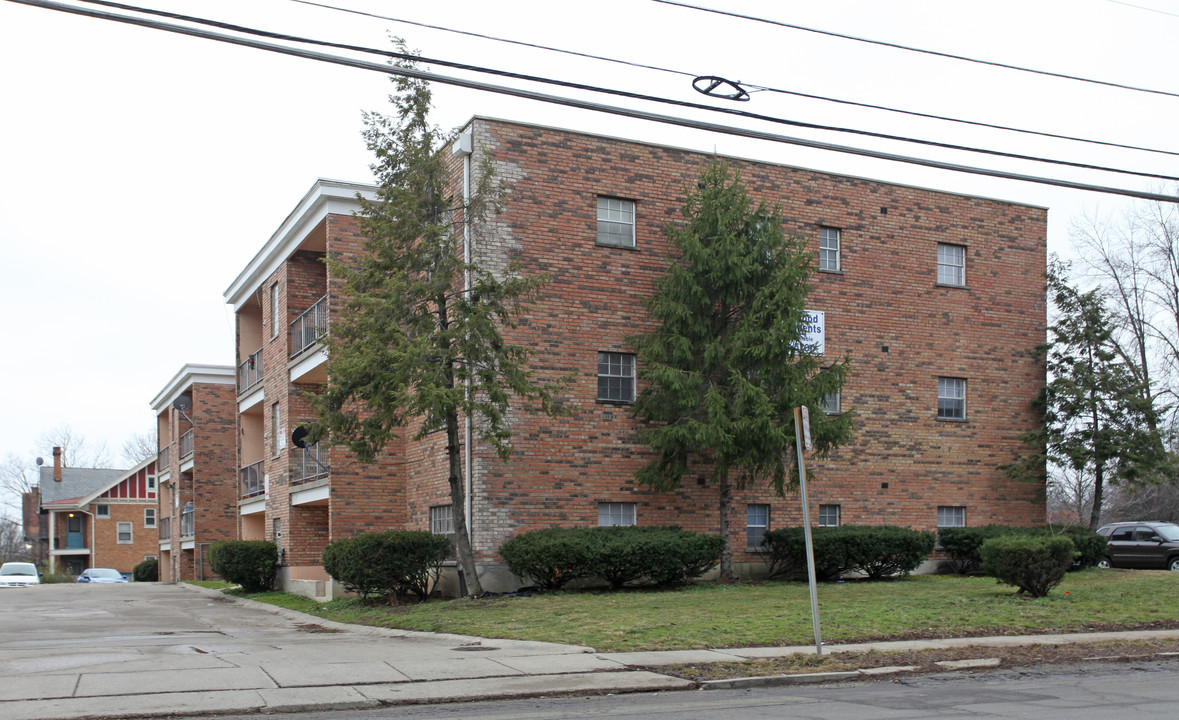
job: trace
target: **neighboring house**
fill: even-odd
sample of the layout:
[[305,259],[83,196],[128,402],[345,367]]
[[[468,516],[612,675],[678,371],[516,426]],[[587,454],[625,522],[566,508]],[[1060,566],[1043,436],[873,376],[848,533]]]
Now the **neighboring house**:
[[208,548],[213,542],[237,538],[236,488],[237,484],[236,451],[235,367],[230,366],[185,364],[151,402],[157,421],[159,484],[159,580],[204,580],[215,576],[208,564]]
[[129,575],[136,565],[148,558],[155,558],[158,552],[156,462],[153,457],[128,470],[63,467],[61,448],[54,447],[54,466],[40,468],[41,510],[48,515],[49,571],[76,575],[88,567],[108,567]]
[[48,513],[41,509],[40,489],[37,485],[33,485],[28,492],[22,493],[22,509],[23,539],[28,551],[28,560],[43,568],[48,556],[49,540]]
[[[945,526],[1043,522],[1042,488],[1009,480],[998,468],[1026,451],[1019,435],[1037,426],[1030,404],[1045,380],[1034,350],[1045,338],[1046,211],[1041,208],[730,158],[756,197],[781,206],[788,233],[810,238],[817,268],[808,305],[828,359],[851,356],[854,371],[842,394],[826,399],[827,412],[856,411],[855,440],[830,458],[809,463],[812,517],[820,525],[889,523],[930,530]],[[668,262],[670,249],[662,227],[679,219],[685,196],[711,155],[499,120],[474,118],[453,147],[452,179],[455,196],[486,161],[506,187],[502,211],[469,237],[473,259],[496,271],[516,261],[526,274],[547,273],[552,282],[505,338],[533,350],[533,367],[577,376],[565,396],[573,416],[559,419],[513,411],[514,455],[506,464],[477,439],[465,438],[470,530],[485,589],[504,590],[516,584],[497,554],[500,544],[523,531],[557,525],[678,525],[697,531],[717,532],[717,492],[700,476],[675,493],[658,493],[637,485],[633,475],[650,457],[631,412],[636,389],[635,356],[625,338],[653,328],[644,304]],[[237,314],[239,460],[243,480],[239,510],[242,536],[272,539],[281,547],[283,587],[322,597],[332,590],[298,582],[325,580],[319,558],[325,543],[363,531],[403,527],[451,532],[443,439],[394,442],[376,465],[360,465],[340,448],[298,450],[289,443],[291,429],[313,418],[304,397],[325,382],[323,348],[315,342],[341,307],[338,282],[322,259],[346,259],[362,249],[355,196],[375,197],[371,186],[319,180],[225,293]],[[798,496],[778,497],[762,483],[733,493],[734,560],[751,574],[762,564],[756,548],[765,529],[801,523]]]

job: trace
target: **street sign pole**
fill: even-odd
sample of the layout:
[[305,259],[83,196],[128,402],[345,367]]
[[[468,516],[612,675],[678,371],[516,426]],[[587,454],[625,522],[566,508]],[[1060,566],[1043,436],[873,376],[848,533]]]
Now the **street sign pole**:
[[808,579],[816,654],[822,656],[822,645],[820,621],[817,600],[817,585],[814,564],[813,544],[806,486],[804,443],[805,438],[805,449],[809,450],[811,445],[808,407],[794,408],[796,444],[796,455],[798,464],[803,515],[803,523],[807,563]]

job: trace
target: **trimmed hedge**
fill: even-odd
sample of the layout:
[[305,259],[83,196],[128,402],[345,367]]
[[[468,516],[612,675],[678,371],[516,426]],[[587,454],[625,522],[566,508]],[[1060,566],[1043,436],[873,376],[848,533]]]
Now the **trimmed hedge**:
[[141,582],[151,582],[158,581],[158,560],[154,558],[150,559],[146,559],[134,567],[132,573],[134,581]]
[[631,584],[666,586],[682,585],[707,571],[717,563],[723,550],[723,540],[718,536],[688,532],[676,527],[627,527],[550,528],[522,533],[501,545],[500,553],[512,572],[546,589],[558,589],[572,580],[599,578],[615,589]]
[[213,543],[209,549],[209,559],[212,570],[223,579],[228,582],[239,584],[245,592],[253,593],[267,591],[273,589],[277,570],[278,554],[277,547],[273,542],[261,541],[226,540]]
[[1073,561],[1074,544],[1067,536],[1035,536],[1007,535],[989,539],[983,543],[980,553],[984,571],[1001,583],[1017,586],[1020,593],[1027,593],[1035,597],[1043,597],[1062,581]]
[[[842,526],[829,528],[814,528],[812,534],[816,579],[831,580],[850,572],[861,572],[873,581],[897,574],[907,575],[921,565],[933,551],[936,538],[934,533],[893,526]],[[806,577],[805,535],[801,527],[766,531],[765,544],[769,552],[770,577],[784,576],[793,579]]]
[[941,528],[939,532],[940,544],[950,556],[950,568],[955,573],[968,574],[981,572],[981,547],[987,539],[1008,536],[1065,536],[1073,541],[1075,554],[1069,570],[1081,569],[1095,566],[1105,555],[1107,539],[1083,526],[1049,527],[1045,526],[1023,527],[1013,526],[987,525],[974,527]]
[[387,597],[399,599],[411,594],[423,600],[428,597],[440,574],[442,565],[452,549],[449,538],[424,531],[411,531],[401,530],[378,533],[367,533],[333,542],[326,546],[322,554],[323,565],[328,574],[348,590],[366,599],[373,597]]

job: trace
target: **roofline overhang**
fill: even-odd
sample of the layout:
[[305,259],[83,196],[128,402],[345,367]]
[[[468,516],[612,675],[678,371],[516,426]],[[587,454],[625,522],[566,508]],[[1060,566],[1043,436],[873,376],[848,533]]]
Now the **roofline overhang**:
[[223,295],[227,303],[233,305],[236,312],[256,293],[261,286],[298,247],[305,237],[329,214],[351,214],[360,209],[357,195],[374,202],[377,198],[377,185],[334,180],[319,178],[261,249],[225,291]]
[[201,383],[228,385],[234,385],[236,381],[236,368],[232,366],[188,363],[181,368],[155,397],[151,402],[151,407],[157,414],[170,405],[180,395],[194,384]]

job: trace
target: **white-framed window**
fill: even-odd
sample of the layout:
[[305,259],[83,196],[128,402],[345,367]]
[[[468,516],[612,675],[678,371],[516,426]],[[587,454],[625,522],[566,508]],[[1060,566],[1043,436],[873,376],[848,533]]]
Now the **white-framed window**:
[[819,262],[819,270],[824,271],[837,272],[841,270],[840,246],[841,238],[841,230],[834,228],[820,227],[819,232],[820,237]]
[[747,548],[751,550],[762,549],[769,524],[769,514],[770,506],[766,504],[747,504]]
[[820,408],[826,415],[836,415],[841,413],[841,396],[839,392],[823,394],[820,404]]
[[937,528],[950,527],[966,527],[966,510],[965,506],[939,506],[937,509]]
[[279,284],[276,282],[271,285],[270,292],[270,300],[272,313],[271,320],[272,327],[271,337],[274,338],[278,336],[281,315],[279,301]]
[[152,528],[156,527],[156,512],[155,508],[145,508],[144,513],[144,526],[147,528]]
[[635,201],[606,197],[597,197],[597,227],[596,242],[601,245],[631,248],[635,247]]
[[601,401],[631,403],[635,401],[635,358],[633,354],[610,352],[598,352],[598,370],[597,374],[598,384],[597,399]]
[[819,506],[818,519],[818,527],[838,527],[841,523],[841,506],[838,504],[822,504]]
[[938,377],[938,394],[937,419],[962,420],[966,419],[966,380],[962,378]]
[[603,527],[622,526],[633,526],[637,524],[636,517],[636,503],[630,502],[598,502],[598,525]]
[[146,560],[154,560],[158,559],[157,555],[149,554],[144,556],[145,561]]
[[965,286],[965,264],[966,250],[965,246],[940,243],[937,246],[937,283],[944,285]]
[[451,550],[447,557],[452,559],[456,557],[456,550],[454,542],[455,532],[452,508],[451,504],[442,506],[434,506],[430,508],[430,530],[432,534],[443,536],[448,538],[451,542]]
[[147,475],[147,488],[149,492],[153,492],[157,489],[156,475]]
[[110,517],[110,512],[109,505],[105,504],[96,504],[95,514],[97,518],[101,518],[105,519]]
[[130,522],[117,522],[117,544],[133,544],[133,524]]

